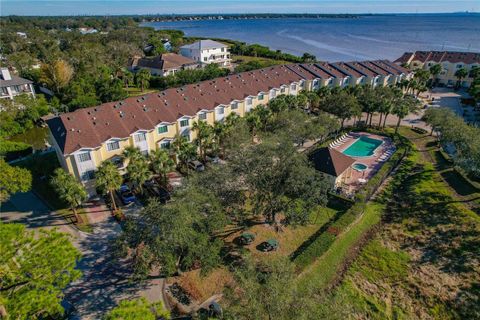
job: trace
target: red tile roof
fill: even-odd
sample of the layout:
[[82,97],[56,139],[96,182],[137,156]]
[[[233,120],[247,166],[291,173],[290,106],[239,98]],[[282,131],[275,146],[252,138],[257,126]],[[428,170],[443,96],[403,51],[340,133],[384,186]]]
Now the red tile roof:
[[364,76],[363,74],[356,70],[352,68],[346,64],[342,62],[339,62],[330,64],[343,72],[348,74],[356,78],[360,78]]
[[461,62],[467,64],[480,63],[480,53],[468,52],[441,51],[440,51],[417,51],[413,53],[409,52],[404,53],[401,57],[394,61],[397,63],[408,63],[414,60],[419,61],[423,63],[430,61],[439,63],[440,62],[447,61],[452,63],[456,63]]
[[352,68],[367,76],[368,77],[374,78],[378,76],[379,74],[376,72],[366,67],[358,62],[347,62],[346,64]]
[[[126,138],[138,130],[153,130],[155,126],[163,122],[173,123],[183,116],[194,116],[201,110],[211,110],[220,105],[225,105],[234,100],[243,100],[249,96],[255,96],[260,92],[268,92],[271,88],[276,88],[306,79],[343,77],[348,75],[325,63],[318,64],[278,65],[258,70],[250,71],[188,85],[178,88],[171,88],[160,92],[152,93],[137,97],[131,97],[121,101],[105,103],[95,107],[81,109],[46,120],[63,154],[67,155],[82,148],[96,148],[111,138]],[[374,73],[365,67],[354,67],[361,73]]]

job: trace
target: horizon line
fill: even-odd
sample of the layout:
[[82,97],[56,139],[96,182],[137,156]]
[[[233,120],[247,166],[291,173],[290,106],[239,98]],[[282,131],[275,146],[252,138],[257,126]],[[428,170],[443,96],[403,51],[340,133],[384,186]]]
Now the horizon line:
[[370,13],[366,12],[362,13],[324,13],[318,12],[314,13],[300,12],[283,13],[267,12],[245,13],[149,13],[127,14],[73,14],[51,15],[41,15],[19,14],[0,15],[0,17],[71,17],[103,17],[107,16],[114,17],[124,17],[147,16],[206,16],[251,15],[263,14],[278,15],[294,15],[298,14],[311,15],[329,15],[333,16],[338,15],[348,15],[352,16],[373,15],[430,15],[457,14],[480,14],[480,11],[467,11],[457,11],[435,12],[400,12],[378,13]]

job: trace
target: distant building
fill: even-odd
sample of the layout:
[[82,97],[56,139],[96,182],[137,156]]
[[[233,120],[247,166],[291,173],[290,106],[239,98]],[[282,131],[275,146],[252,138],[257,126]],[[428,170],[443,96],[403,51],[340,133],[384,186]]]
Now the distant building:
[[93,28],[80,27],[82,28],[78,28],[78,31],[82,34],[84,35],[89,34],[93,34],[98,32],[98,30]]
[[9,68],[0,68],[0,98],[7,98],[12,99],[16,96],[23,94],[27,94],[31,95],[35,98],[35,95],[32,81],[19,77],[10,74]]
[[[435,64],[440,64],[442,67],[442,71],[437,77],[438,84],[449,86],[454,86],[457,82],[457,77],[455,76],[455,72],[464,67],[469,73],[474,66],[480,67],[480,53],[464,52],[438,51],[417,51],[415,52],[406,52],[394,62],[400,65],[408,66],[413,69],[423,69],[427,70]],[[473,79],[470,74],[459,84],[463,87],[469,87]]]
[[325,174],[329,182],[332,189],[336,189],[340,187],[351,177],[352,173],[352,166],[356,160],[334,149],[325,147],[316,150],[310,155],[310,159],[314,165],[315,169]]
[[175,74],[177,71],[187,69],[193,69],[198,68],[199,64],[195,61],[186,57],[173,53],[165,53],[158,56],[151,58],[145,57],[141,58],[139,57],[135,57],[129,60],[128,69],[133,72],[136,72],[142,69],[148,69],[152,75],[159,76],[166,76]]
[[186,57],[188,57],[200,63],[205,64],[209,64],[214,63],[224,67],[229,66],[231,62],[230,54],[228,45],[216,41],[210,40],[202,40],[180,47],[180,54]]

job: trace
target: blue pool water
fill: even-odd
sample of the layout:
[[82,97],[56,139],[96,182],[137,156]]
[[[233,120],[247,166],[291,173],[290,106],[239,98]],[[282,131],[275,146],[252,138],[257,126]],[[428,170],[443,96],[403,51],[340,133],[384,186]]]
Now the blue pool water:
[[355,170],[360,171],[365,171],[368,167],[367,165],[360,163],[356,163],[352,166]]
[[383,142],[383,141],[363,136],[358,139],[350,146],[342,152],[346,155],[354,157],[367,157],[373,155],[375,151]]

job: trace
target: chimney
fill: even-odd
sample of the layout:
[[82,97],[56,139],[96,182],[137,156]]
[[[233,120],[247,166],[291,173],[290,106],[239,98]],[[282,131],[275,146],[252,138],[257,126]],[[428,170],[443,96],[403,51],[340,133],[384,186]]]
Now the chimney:
[[12,78],[9,70],[7,69],[9,68],[1,68],[1,75],[3,80],[12,80]]

